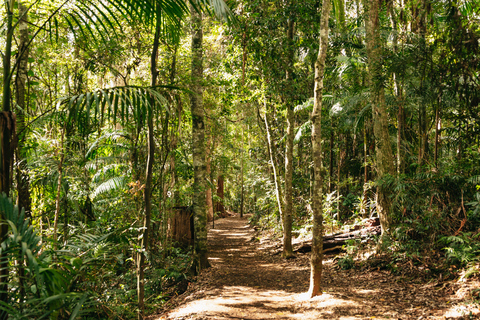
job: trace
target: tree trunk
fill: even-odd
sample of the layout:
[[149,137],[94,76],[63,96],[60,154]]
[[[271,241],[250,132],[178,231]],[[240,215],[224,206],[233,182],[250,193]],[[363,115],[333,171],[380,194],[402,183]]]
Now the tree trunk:
[[203,104],[203,88],[202,84],[203,78],[203,37],[202,16],[190,5],[191,17],[191,24],[192,42],[191,46],[192,54],[192,85],[190,98],[191,102],[192,126],[192,144],[194,180],[193,191],[193,209],[195,229],[195,267],[197,272],[210,266],[208,261],[207,252],[207,234],[206,187],[205,140],[205,128]]
[[[148,250],[152,208],[153,168],[155,150],[154,133],[153,118],[155,98],[149,97],[150,103],[149,110],[147,110],[147,144],[148,152],[145,176],[144,201],[145,205],[145,211],[143,219],[143,227],[141,232],[139,245],[141,249],[137,257],[137,286],[138,308],[138,319],[143,320],[145,316],[144,311],[145,305],[145,281],[144,277],[145,259],[145,255]],[[161,29],[160,12],[157,12],[156,30],[155,32],[150,62],[151,80],[151,86],[154,87],[156,85],[158,72],[157,69],[157,59]]]
[[53,232],[54,244],[55,249],[58,249],[58,224],[60,213],[61,193],[61,189],[63,177],[63,170],[64,154],[65,156],[64,149],[64,144],[65,128],[62,128],[61,138],[59,150],[60,154],[60,157],[58,165],[58,171],[57,190],[55,210],[54,223],[54,228]]
[[[405,170],[404,149],[404,130],[405,126],[404,103],[403,87],[401,82],[400,82],[396,73],[393,74],[394,89],[397,100],[398,107],[397,120],[397,175],[403,174]],[[398,24],[393,5],[393,3],[388,3],[388,11],[391,18],[392,23],[393,35],[393,47],[394,53],[398,53]]]
[[240,181],[241,185],[241,194],[240,213],[240,217],[243,218],[244,214],[244,155],[243,146],[243,129],[242,132],[242,148],[240,152],[241,152],[241,177]]
[[18,24],[19,30],[19,44],[18,49],[19,53],[17,56],[19,60],[18,64],[17,73],[15,81],[16,85],[16,102],[19,108],[16,113],[16,119],[17,131],[19,136],[18,145],[16,152],[16,171],[17,189],[18,195],[17,200],[17,204],[20,210],[24,209],[27,217],[30,217],[31,213],[31,202],[29,188],[29,183],[26,162],[26,153],[24,148],[25,134],[25,112],[27,109],[27,105],[25,101],[28,63],[28,57],[29,53],[27,45],[29,40],[27,13],[26,8],[23,3],[19,3],[19,14],[21,17]]
[[[367,51],[369,73],[369,78],[371,94],[371,98],[374,127],[374,133],[376,152],[377,179],[381,180],[387,175],[394,175],[393,160],[393,156],[388,129],[388,114],[386,108],[384,86],[382,80],[382,45],[380,37],[379,22],[379,18],[380,0],[368,1],[370,0],[364,0],[364,5],[366,13]],[[391,201],[388,196],[389,192],[380,186],[377,189],[377,208],[382,228],[382,234],[389,232],[390,222],[390,215]]]
[[364,163],[363,184],[363,190],[362,199],[361,214],[363,218],[367,218],[369,215],[369,210],[367,210],[368,198],[368,193],[367,195],[368,187],[367,189],[368,175],[368,144],[367,125],[367,121],[365,121],[364,124],[364,128],[363,132],[364,138]]
[[289,258],[293,257],[292,238],[293,195],[293,185],[292,181],[293,177],[293,153],[295,129],[294,100],[290,97],[294,96],[293,75],[294,45],[293,41],[295,25],[294,19],[290,18],[288,22],[287,38],[288,48],[287,46],[288,64],[286,75],[286,79],[288,88],[287,93],[288,98],[286,99],[287,105],[287,135],[285,157],[285,210],[283,216],[283,251],[282,256],[285,258]]
[[334,155],[334,128],[332,123],[332,127],[330,133],[330,143],[329,162],[329,173],[328,192],[331,193],[333,192],[333,185],[334,187],[333,179],[333,175]]
[[[420,50],[422,55],[425,55],[423,65],[421,66],[422,72],[420,87],[421,92],[425,91],[425,84],[427,68],[426,34],[426,0],[421,0],[416,3],[417,16],[415,17],[416,23],[416,28],[414,32],[418,33],[420,40]],[[418,163],[418,167],[421,167],[426,159],[428,150],[428,140],[427,123],[426,100],[423,96],[419,104],[419,119],[418,123],[419,127],[419,142]]]
[[225,208],[223,204],[224,198],[224,175],[220,174],[217,179],[217,192],[216,190],[217,197],[221,200],[217,202],[216,203],[215,208],[215,212],[221,217],[226,217],[226,215]]
[[[13,160],[13,151],[15,148],[16,135],[15,134],[15,115],[9,111],[4,111],[0,113],[0,152],[1,156],[0,163],[0,192],[4,193],[8,196],[10,195],[11,181],[11,172]],[[6,304],[8,303],[8,286],[9,268],[7,256],[2,252],[0,255],[0,301]],[[2,212],[1,218],[2,222],[0,228],[0,244],[6,239],[8,231],[8,224],[4,220],[5,218]],[[0,319],[6,319],[7,315],[4,311],[0,311]]]
[[438,166],[438,152],[440,136],[441,126],[440,110],[441,100],[441,95],[438,99],[439,102],[435,113],[435,137],[434,164],[437,169]]
[[310,267],[310,285],[308,295],[313,297],[321,294],[322,265],[323,255],[323,182],[324,174],[322,148],[321,120],[322,102],[324,83],[325,60],[326,60],[328,45],[328,34],[329,32],[328,23],[331,6],[331,0],[324,0],[322,3],[322,11],[320,25],[320,36],[319,51],[315,65],[315,76],[314,107],[311,115],[312,127],[312,157],[314,164],[314,174],[313,211],[312,249]]
[[[214,211],[212,193],[211,183],[207,184],[206,194],[207,216],[207,221],[213,221],[214,215]],[[212,145],[213,145],[211,135],[209,135],[207,139],[206,156],[206,175],[210,181],[212,181],[211,162]]]
[[267,138],[268,150],[269,148],[270,161],[273,173],[273,177],[275,186],[275,191],[278,208],[280,216],[283,222],[284,209],[283,206],[284,202],[283,201],[282,190],[280,185],[280,181],[275,156],[276,155],[274,143],[273,143],[270,129],[269,116],[266,98],[264,99],[265,109],[265,118],[264,118],[266,130]]

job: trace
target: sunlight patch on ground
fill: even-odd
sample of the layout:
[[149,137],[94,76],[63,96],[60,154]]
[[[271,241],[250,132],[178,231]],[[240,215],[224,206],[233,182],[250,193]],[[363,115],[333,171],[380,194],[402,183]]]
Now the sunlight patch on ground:
[[[273,290],[258,290],[254,288],[242,286],[226,286],[214,297],[210,297],[199,300],[189,302],[179,309],[169,314],[169,319],[181,319],[188,316],[195,315],[201,315],[213,319],[224,319],[225,315],[229,315],[228,318],[242,318],[244,315],[250,319],[317,319],[319,311],[315,312],[308,308],[301,311],[295,309],[298,307],[313,307],[317,310],[322,310],[323,316],[333,316],[332,308],[349,307],[359,308],[360,307],[355,301],[342,299],[332,294],[325,293],[320,296],[310,299],[306,293],[298,294],[290,294],[283,291]],[[340,319],[359,319],[354,317],[346,317]]]
[[376,294],[380,291],[378,290],[372,290],[362,289],[358,289],[355,291],[359,294],[363,294],[368,295]]
[[233,239],[237,239],[239,237],[245,237],[249,236],[245,233],[225,233],[224,235],[228,237],[233,237]]
[[472,319],[479,319],[476,317],[480,316],[480,309],[478,308],[468,308],[467,306],[463,305],[457,305],[453,306],[445,312],[444,317],[449,318],[459,318],[467,316],[472,316],[471,320]]
[[358,306],[358,303],[352,300],[347,300],[336,297],[332,294],[324,293],[321,295],[311,298],[308,295],[308,293],[303,293],[298,295],[297,301],[309,302],[319,308],[327,308],[333,306],[340,307],[347,306]]

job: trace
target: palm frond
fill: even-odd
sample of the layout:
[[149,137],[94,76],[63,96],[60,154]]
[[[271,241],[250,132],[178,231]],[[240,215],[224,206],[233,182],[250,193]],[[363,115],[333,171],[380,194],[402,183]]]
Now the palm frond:
[[[161,107],[169,111],[168,101],[163,95],[158,92],[156,88],[133,86],[125,86],[106,89],[99,89],[91,92],[60,98],[57,103],[57,110],[59,115],[67,113],[68,117],[67,123],[74,124],[80,127],[88,126],[92,118],[102,116],[116,123],[118,118],[123,123],[134,121],[137,126],[144,126],[146,119],[146,114],[157,107]],[[99,123],[101,119],[94,119]],[[87,123],[81,122],[86,120]]]
[[126,178],[125,176],[122,176],[118,177],[114,177],[104,182],[95,188],[95,189],[92,193],[91,198],[93,199],[99,195],[105,193],[113,191],[118,189],[125,188],[126,184]]
[[298,143],[310,130],[311,132],[311,127],[312,125],[311,120],[308,120],[308,121],[301,125],[298,129],[294,139],[294,143]]

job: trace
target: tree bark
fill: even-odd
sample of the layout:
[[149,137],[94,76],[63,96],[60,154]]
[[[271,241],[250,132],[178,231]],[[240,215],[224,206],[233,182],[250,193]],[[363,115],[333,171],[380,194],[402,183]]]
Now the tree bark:
[[[214,143],[212,142],[212,138],[210,134],[207,139],[206,156],[206,175],[210,181],[212,181],[211,162],[211,154],[213,150],[212,150]],[[214,210],[211,185],[212,184],[208,183],[206,191],[206,195],[207,215],[207,221],[213,221],[214,215]]]
[[[14,29],[13,24],[13,5],[13,1],[5,1],[6,11],[6,17],[5,26],[6,30],[5,47],[3,54],[3,94],[2,111],[0,115],[0,192],[10,196],[10,192],[12,181],[11,176],[16,137],[16,130],[15,125],[16,123],[15,114],[11,112],[11,89],[10,84],[12,75],[11,72],[11,64],[13,33]],[[9,266],[8,259],[3,250],[0,256],[0,300],[3,304],[8,305],[8,288]],[[1,213],[0,220],[0,244],[6,239],[8,232],[8,224],[6,223],[4,213]],[[0,319],[7,319],[8,315],[5,311],[0,311]]]
[[191,45],[192,55],[192,85],[190,98],[191,102],[192,126],[192,139],[194,180],[193,191],[193,209],[195,229],[195,267],[197,272],[210,266],[207,255],[207,234],[206,187],[205,140],[205,127],[203,103],[203,87],[202,83],[203,79],[203,31],[201,14],[199,13],[190,5],[191,17],[191,29],[192,41]]
[[278,208],[280,216],[283,222],[284,209],[283,207],[284,203],[283,199],[282,192],[278,170],[276,162],[276,155],[274,143],[272,140],[269,117],[266,98],[264,99],[265,111],[265,115],[264,120],[266,129],[268,149],[269,149],[270,161],[273,173],[273,177],[275,186],[275,191]]
[[321,123],[322,100],[323,96],[324,80],[325,63],[328,47],[328,35],[329,31],[328,24],[331,7],[331,0],[324,0],[322,3],[322,9],[320,25],[320,37],[319,50],[315,66],[315,74],[314,107],[311,115],[312,129],[312,158],[314,162],[314,189],[312,202],[313,208],[312,251],[310,265],[310,285],[308,295],[313,297],[321,294],[322,265],[323,255],[323,181],[325,172],[323,166]]
[[290,18],[288,22],[287,37],[287,41],[288,65],[286,75],[287,86],[288,86],[287,94],[289,98],[286,99],[287,103],[287,136],[285,156],[285,210],[283,216],[283,251],[282,256],[285,258],[289,258],[293,257],[292,238],[292,227],[293,205],[293,153],[295,129],[294,100],[290,97],[294,96],[293,75],[294,45],[293,41],[295,25],[294,19]]
[[216,202],[215,207],[215,212],[221,217],[226,217],[226,215],[225,208],[223,204],[224,196],[224,178],[223,174],[220,174],[217,178],[217,192],[216,190],[217,197],[221,200]]
[[240,217],[243,218],[244,214],[244,154],[243,147],[244,149],[243,142],[243,128],[242,131],[242,147],[240,153],[241,151],[241,171],[240,175],[241,175],[240,181],[241,185],[241,194],[240,213]]
[[440,111],[441,99],[441,93],[437,101],[439,102],[435,111],[435,144],[434,149],[435,147],[434,154],[434,164],[437,169],[438,165],[438,155],[440,139],[441,125]]
[[60,213],[61,193],[61,189],[63,177],[63,165],[65,153],[64,152],[64,144],[65,128],[62,128],[61,138],[59,150],[60,153],[60,157],[58,165],[58,171],[57,190],[55,210],[54,223],[54,232],[53,236],[55,249],[58,249],[58,224]]
[[19,134],[18,146],[16,150],[16,171],[17,189],[18,195],[17,200],[17,204],[20,210],[24,209],[27,217],[30,217],[31,207],[31,202],[29,188],[29,183],[26,162],[26,153],[24,149],[25,133],[25,113],[27,109],[27,104],[25,101],[29,50],[27,46],[29,41],[27,11],[25,5],[20,2],[19,5],[19,14],[21,18],[18,23],[19,33],[18,59],[19,59],[16,78],[15,77],[16,92],[16,103],[19,107],[16,113],[16,121],[18,136]]
[[[145,255],[148,251],[152,209],[153,169],[155,150],[153,116],[155,99],[149,96],[150,105],[147,111],[147,146],[148,152],[145,176],[144,201],[145,205],[145,210],[143,220],[143,226],[140,237],[140,251],[137,257],[137,286],[138,308],[138,320],[143,320],[145,316],[144,312],[145,306],[145,281],[144,277],[145,259]],[[160,12],[157,12],[156,31],[155,30],[153,45],[150,62],[151,80],[151,86],[154,87],[156,85],[158,73],[157,68],[157,58],[161,31]]]
[[[382,62],[381,51],[383,46],[380,39],[379,20],[380,0],[364,0],[364,5],[366,13],[366,21],[367,41],[368,73],[369,77],[374,128],[374,133],[376,152],[376,157],[377,179],[381,181],[385,176],[394,174],[392,147],[388,130],[388,115],[386,107],[384,87],[382,79]],[[388,196],[389,193],[380,185],[377,189],[377,208],[382,228],[382,236],[385,232],[389,232],[391,201]]]

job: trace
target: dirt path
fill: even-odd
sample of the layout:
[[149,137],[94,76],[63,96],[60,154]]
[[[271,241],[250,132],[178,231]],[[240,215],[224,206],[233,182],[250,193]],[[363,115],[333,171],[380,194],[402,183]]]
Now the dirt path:
[[421,283],[392,276],[389,272],[376,270],[339,270],[333,261],[327,258],[324,264],[324,294],[313,299],[308,299],[305,294],[308,288],[309,270],[308,255],[299,255],[296,259],[284,260],[277,255],[272,255],[266,246],[262,246],[254,240],[255,232],[248,225],[246,219],[232,217],[218,220],[209,232],[209,259],[212,267],[201,274],[197,282],[191,283],[186,293],[176,299],[177,306],[168,312],[151,319],[240,319],[398,319],[462,319],[480,319],[478,309],[467,306],[454,295],[457,291],[448,286],[437,283]]

